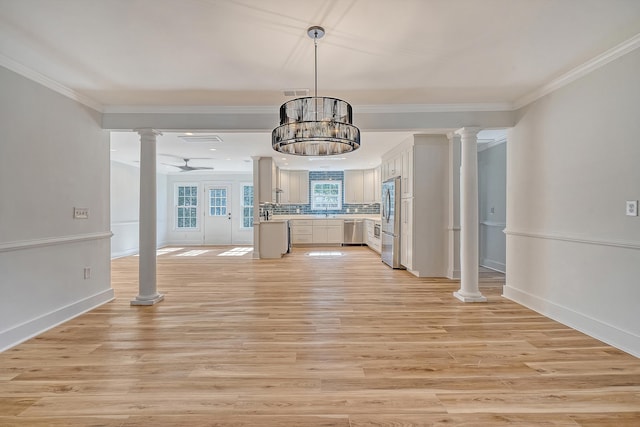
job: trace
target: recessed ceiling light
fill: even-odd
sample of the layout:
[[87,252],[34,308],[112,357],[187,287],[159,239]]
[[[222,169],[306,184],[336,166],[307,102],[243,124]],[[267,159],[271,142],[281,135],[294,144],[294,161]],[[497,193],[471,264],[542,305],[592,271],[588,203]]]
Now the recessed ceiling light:
[[190,136],[194,135],[193,134],[192,132],[186,132],[185,135]]
[[226,158],[225,160],[229,161],[233,159],[230,158]]
[[211,151],[215,151],[218,149],[213,148],[208,149]]
[[118,150],[114,149],[110,149],[111,152],[115,152]]

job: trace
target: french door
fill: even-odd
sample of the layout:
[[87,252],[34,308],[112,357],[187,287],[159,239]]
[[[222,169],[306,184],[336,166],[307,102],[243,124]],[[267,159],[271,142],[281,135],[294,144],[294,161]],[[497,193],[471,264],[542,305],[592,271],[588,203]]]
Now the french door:
[[209,185],[205,187],[205,198],[207,208],[205,212],[204,225],[204,244],[209,245],[228,245],[232,244],[232,232],[231,193],[231,185],[217,184],[215,185]]

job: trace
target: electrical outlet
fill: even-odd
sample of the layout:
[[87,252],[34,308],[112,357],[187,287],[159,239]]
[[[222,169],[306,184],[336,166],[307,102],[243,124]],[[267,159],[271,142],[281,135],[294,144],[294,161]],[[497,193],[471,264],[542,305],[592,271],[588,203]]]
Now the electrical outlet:
[[91,268],[89,267],[85,267],[84,270],[84,279],[86,280],[91,278]]
[[87,208],[82,208],[74,207],[73,216],[74,219],[88,219],[89,213],[89,209]]
[[638,201],[636,200],[634,201],[626,201],[626,215],[629,216],[638,216]]

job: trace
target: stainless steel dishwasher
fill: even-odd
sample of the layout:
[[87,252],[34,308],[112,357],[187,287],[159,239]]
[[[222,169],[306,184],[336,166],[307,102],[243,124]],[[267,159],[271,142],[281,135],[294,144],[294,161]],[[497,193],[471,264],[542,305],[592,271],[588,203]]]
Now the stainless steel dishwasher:
[[343,245],[352,244],[357,244],[359,245],[364,244],[364,220],[360,219],[348,219],[344,221],[344,227]]

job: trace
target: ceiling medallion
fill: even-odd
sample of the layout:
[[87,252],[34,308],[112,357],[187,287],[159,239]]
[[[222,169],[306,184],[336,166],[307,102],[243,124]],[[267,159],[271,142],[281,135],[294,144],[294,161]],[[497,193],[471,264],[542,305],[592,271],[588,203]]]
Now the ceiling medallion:
[[352,125],[352,108],[350,104],[342,100],[334,98],[317,96],[317,60],[318,40],[324,36],[325,32],[324,28],[317,26],[312,26],[307,31],[310,38],[314,39],[315,55],[315,92],[313,97],[307,97],[297,98],[284,103],[280,108],[280,125],[272,131],[272,146],[274,150],[285,154],[305,156],[327,156],[347,153],[360,148],[360,132],[358,128]]

